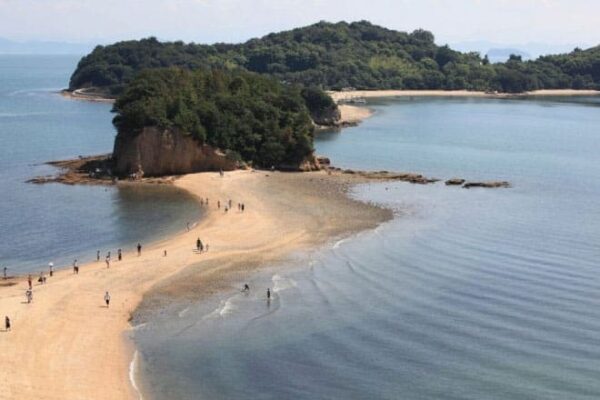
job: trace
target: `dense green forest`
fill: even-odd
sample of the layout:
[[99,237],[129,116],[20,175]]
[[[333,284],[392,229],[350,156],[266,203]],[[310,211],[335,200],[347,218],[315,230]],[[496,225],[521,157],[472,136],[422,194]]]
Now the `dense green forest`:
[[201,143],[205,143],[228,152],[230,156],[264,167],[299,164],[312,153],[313,134],[314,130],[301,88],[294,85],[284,85],[273,78],[240,70],[232,71],[200,69],[193,71],[176,67],[143,70],[133,79],[116,102],[113,111],[117,114],[113,121],[120,135],[137,135],[144,127],[151,126],[176,130],[191,135]]
[[99,46],[81,60],[70,81],[70,89],[93,86],[102,88],[114,95],[121,93],[126,85],[143,69],[174,66],[191,69],[214,68],[229,70],[242,69],[272,76],[285,83],[295,83],[329,89],[352,87],[359,89],[438,89],[495,90],[503,92],[518,92],[540,89],[600,89],[600,46],[585,50],[576,49],[568,54],[541,57],[535,60],[525,61],[516,56],[504,63],[491,64],[477,53],[463,53],[435,44],[433,34],[420,29],[410,33],[391,30],[362,21],[353,23],[334,23],[321,22],[310,26],[272,34],[240,44],[224,44],[204,45],[179,42],[163,43],[153,38],[136,41],[126,41],[107,46]]

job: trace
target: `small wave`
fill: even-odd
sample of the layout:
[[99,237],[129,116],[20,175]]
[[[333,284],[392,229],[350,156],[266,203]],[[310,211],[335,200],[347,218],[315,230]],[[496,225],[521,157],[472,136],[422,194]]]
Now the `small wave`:
[[340,240],[339,240],[331,247],[334,249],[336,249],[340,247],[341,245],[350,240],[350,238],[345,238]]
[[205,315],[202,319],[207,319],[219,317],[224,317],[234,312],[238,307],[233,303],[234,297],[231,297],[226,300],[222,300],[217,308],[209,314]]
[[135,331],[139,330],[143,328],[148,324],[146,323],[142,323],[137,325],[136,325],[131,328],[131,330]]
[[273,292],[275,293],[295,287],[297,285],[295,281],[289,278],[282,277],[281,275],[277,274],[276,274],[272,277],[273,285]]
[[186,307],[185,309],[181,310],[178,314],[178,315],[181,319],[183,317],[189,312],[190,308],[191,307]]
[[129,378],[132,386],[134,390],[137,395],[139,400],[143,400],[143,397],[137,385],[135,378],[136,372],[138,368],[139,358],[139,354],[137,350],[134,353],[132,360],[129,367]]

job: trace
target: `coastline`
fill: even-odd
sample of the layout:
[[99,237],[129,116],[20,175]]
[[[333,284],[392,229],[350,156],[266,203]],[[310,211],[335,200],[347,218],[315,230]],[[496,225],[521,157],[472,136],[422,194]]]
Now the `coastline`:
[[104,93],[98,92],[94,92],[94,88],[87,89],[84,88],[80,89],[76,89],[72,91],[67,89],[64,89],[59,92],[62,96],[70,99],[88,101],[96,102],[107,103],[111,104],[115,102],[114,98],[105,97]]
[[375,112],[367,106],[361,105],[347,104],[357,98],[367,99],[372,98],[394,98],[417,97],[456,97],[497,98],[504,99],[515,98],[538,97],[599,96],[600,91],[592,90],[556,89],[551,90],[541,90],[519,93],[494,93],[479,91],[453,90],[364,90],[338,91],[329,91],[327,92],[338,105],[341,115],[340,124],[355,125],[372,116]]
[[[0,336],[0,354],[4,355],[4,367],[0,373],[0,380],[5,388],[0,398],[36,399],[41,398],[77,398],[96,399],[139,398],[130,380],[131,361],[135,353],[133,344],[127,337],[130,319],[140,304],[149,307],[161,306],[157,299],[167,300],[176,295],[206,296],[231,287],[241,276],[255,270],[267,261],[279,259],[297,251],[326,243],[331,239],[374,227],[392,217],[392,211],[351,199],[345,193],[351,185],[367,181],[363,177],[338,173],[330,175],[324,172],[294,173],[234,171],[222,178],[216,173],[205,173],[183,176],[174,183],[199,198],[210,198],[210,210],[202,221],[191,230],[149,245],[139,257],[127,250],[121,262],[113,261],[109,270],[102,261],[80,266],[80,275],[73,275],[69,269],[58,270],[46,285],[34,284],[34,300],[32,304],[23,304],[26,281],[20,277],[13,286],[0,286],[0,310],[11,317],[13,330]],[[232,209],[228,214],[216,209],[217,198],[223,203],[229,198],[246,203],[244,214]],[[192,250],[197,236],[210,245],[210,252],[198,255]],[[110,310],[103,307],[102,298],[105,290],[110,290],[112,301]],[[163,249],[168,249],[168,257],[163,257]]]

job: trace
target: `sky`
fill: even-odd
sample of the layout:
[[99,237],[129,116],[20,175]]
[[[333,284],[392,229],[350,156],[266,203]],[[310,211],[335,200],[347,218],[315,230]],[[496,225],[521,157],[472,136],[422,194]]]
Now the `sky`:
[[182,40],[203,43],[226,42],[239,42],[271,32],[307,25],[323,20],[335,22],[342,20],[350,21],[365,20],[393,29],[407,31],[422,28],[434,32],[438,44],[452,44],[482,41],[508,45],[530,43],[589,46],[600,44],[600,1],[596,0],[0,0],[0,37],[20,41],[59,41],[106,44],[121,40],[155,36],[163,40]]

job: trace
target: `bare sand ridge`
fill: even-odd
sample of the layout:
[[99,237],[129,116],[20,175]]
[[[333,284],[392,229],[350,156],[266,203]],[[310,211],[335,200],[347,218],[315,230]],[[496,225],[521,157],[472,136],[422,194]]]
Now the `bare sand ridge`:
[[[0,332],[0,399],[87,399],[121,399],[138,398],[129,381],[128,371],[133,349],[127,338],[130,316],[143,299],[146,307],[156,305],[156,300],[189,294],[198,297],[228,288],[263,263],[283,258],[291,252],[324,243],[330,238],[373,227],[391,217],[391,211],[350,199],[344,193],[351,184],[363,182],[364,178],[350,175],[315,173],[276,173],[237,171],[221,177],[214,172],[184,176],[174,183],[200,198],[209,198],[208,214],[199,225],[174,237],[146,246],[139,257],[132,251],[126,251],[120,263],[114,256],[109,270],[103,261],[80,266],[80,275],[74,275],[70,268],[56,272],[44,286],[34,282],[33,304],[25,304],[26,281],[21,277],[14,286],[0,286],[0,317],[11,316],[12,332]],[[209,251],[201,254],[194,251],[197,236],[210,245]],[[103,296],[107,289],[112,297],[110,308],[104,307]],[[229,198],[234,203],[231,211],[224,213],[223,207]],[[237,202],[243,202],[247,209],[242,213],[237,210]],[[217,210],[217,200],[221,200],[222,208]]]

